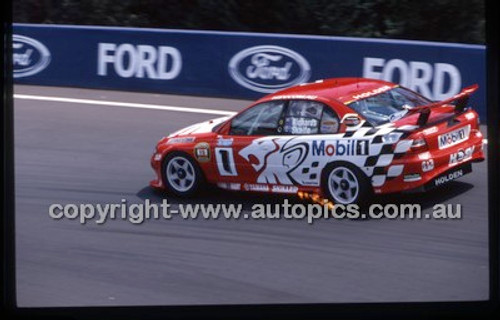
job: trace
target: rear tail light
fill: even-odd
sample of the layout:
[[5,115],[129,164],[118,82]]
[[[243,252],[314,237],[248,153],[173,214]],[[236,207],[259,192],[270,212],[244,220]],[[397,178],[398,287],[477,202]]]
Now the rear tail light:
[[427,149],[427,144],[424,138],[416,138],[418,139],[414,139],[412,143],[411,148],[413,151],[417,151],[416,150],[420,151],[424,149]]
[[478,127],[479,127],[480,123],[480,119],[479,115],[478,115],[473,112],[469,112],[465,114],[465,118],[470,121],[471,120],[475,120],[473,119],[477,120],[475,122]]
[[471,132],[471,134],[475,135],[475,137],[480,138],[484,137],[483,136],[481,132],[479,131],[481,130],[476,129],[472,129]]

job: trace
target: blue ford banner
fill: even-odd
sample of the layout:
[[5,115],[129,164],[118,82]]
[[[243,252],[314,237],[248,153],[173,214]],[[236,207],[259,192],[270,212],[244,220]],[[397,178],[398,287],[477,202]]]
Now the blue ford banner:
[[442,100],[459,92],[461,88],[478,83],[481,90],[470,100],[482,117],[486,117],[485,94],[485,46],[412,41],[314,36],[244,33],[78,26],[15,24],[13,28],[14,72],[15,83],[24,84],[94,88],[254,99],[274,91],[298,84],[333,77],[362,77],[382,79],[398,83],[421,93],[434,100]]

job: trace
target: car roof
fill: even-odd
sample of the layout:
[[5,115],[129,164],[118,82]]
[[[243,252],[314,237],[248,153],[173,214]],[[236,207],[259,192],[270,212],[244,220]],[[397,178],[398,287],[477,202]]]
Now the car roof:
[[332,79],[319,80],[312,83],[307,83],[288,88],[266,96],[262,100],[297,99],[303,99],[334,102],[338,102],[345,104],[385,91],[398,86],[399,85],[389,82],[380,80],[363,78],[330,78]]

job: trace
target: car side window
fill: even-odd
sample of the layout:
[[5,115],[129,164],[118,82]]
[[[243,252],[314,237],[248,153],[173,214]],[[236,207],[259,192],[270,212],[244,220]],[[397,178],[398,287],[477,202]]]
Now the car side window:
[[323,109],[323,104],[315,101],[301,100],[290,100],[284,119],[283,130],[284,134],[298,135],[309,134],[314,134],[318,133],[319,125]]
[[338,117],[335,113],[334,111],[327,107],[325,107],[323,111],[323,114],[321,120],[320,126],[320,130],[319,130],[321,134],[334,134],[338,133],[340,121]]
[[248,109],[234,117],[231,123],[230,135],[270,135],[277,134],[278,122],[281,117],[285,102],[286,101],[272,101],[266,102],[254,106]]
[[291,100],[285,113],[283,128],[282,130],[283,134],[298,135],[302,135],[324,133],[338,133],[339,123],[338,118],[332,110],[327,106],[320,102],[304,100]]

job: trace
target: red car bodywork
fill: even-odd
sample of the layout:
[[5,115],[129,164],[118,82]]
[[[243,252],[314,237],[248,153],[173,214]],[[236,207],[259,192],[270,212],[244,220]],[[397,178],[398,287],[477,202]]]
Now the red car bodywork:
[[[407,116],[390,123],[391,128],[404,131],[403,141],[412,145],[391,158],[390,164],[380,160],[379,154],[375,157],[378,167],[374,164],[376,173],[366,174],[372,178],[372,185],[374,193],[389,193],[413,190],[421,190],[437,186],[470,172],[470,163],[484,160],[483,147],[483,137],[479,129],[479,120],[476,112],[468,108],[458,112],[456,106],[450,104],[452,99],[409,112]],[[262,179],[263,172],[272,159],[284,146],[273,140],[274,144],[264,142],[259,146],[263,136],[252,135],[246,136],[230,135],[231,118],[212,120],[186,128],[160,140],[151,159],[151,165],[157,177],[150,183],[152,187],[161,189],[165,188],[162,176],[162,162],[166,155],[173,151],[182,151],[196,160],[204,175],[207,182],[232,190],[290,193],[296,193],[300,191],[325,195],[321,183],[321,177],[316,176],[301,180],[292,179],[292,183],[281,181],[270,176]],[[398,85],[383,81],[358,78],[338,78],[292,87],[264,97],[253,104],[249,108],[265,101],[288,100],[297,99],[319,101],[333,109],[340,119],[339,134],[349,134],[354,140],[356,135],[364,126],[357,127],[353,132],[350,122],[353,116],[364,123],[363,116],[355,112],[346,104],[398,87]],[[328,151],[329,144],[321,141],[309,146],[309,157],[315,158],[314,150],[323,157],[333,154],[335,145]],[[224,168],[219,159],[220,148],[230,152],[230,163]],[[252,144],[262,152],[260,156],[255,153],[248,154],[243,150]],[[399,146],[401,139],[388,146],[389,152],[394,152]],[[471,88],[455,98],[467,97],[475,88]],[[363,163],[355,164],[370,173],[371,168],[365,168]],[[412,143],[423,139],[426,143],[420,146]],[[464,134],[468,134],[468,138],[464,140],[459,137]],[[421,118],[425,118],[425,123],[418,124]],[[374,130],[384,130],[382,125]],[[391,173],[401,170],[397,175]],[[280,159],[285,166],[285,161]]]

